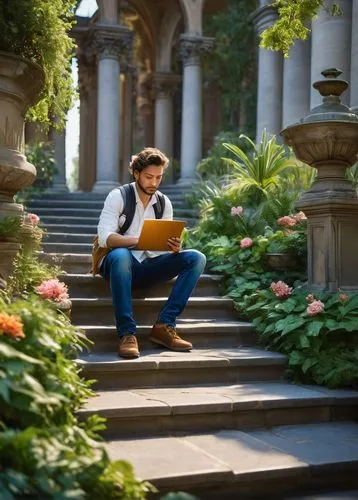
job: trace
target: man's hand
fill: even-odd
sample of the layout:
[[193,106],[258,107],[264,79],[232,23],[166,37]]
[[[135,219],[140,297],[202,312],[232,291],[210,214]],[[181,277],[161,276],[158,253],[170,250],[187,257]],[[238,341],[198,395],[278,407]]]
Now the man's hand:
[[169,250],[175,253],[176,253],[180,252],[181,248],[181,243],[180,238],[172,237],[173,238],[169,238],[167,242],[168,244]]

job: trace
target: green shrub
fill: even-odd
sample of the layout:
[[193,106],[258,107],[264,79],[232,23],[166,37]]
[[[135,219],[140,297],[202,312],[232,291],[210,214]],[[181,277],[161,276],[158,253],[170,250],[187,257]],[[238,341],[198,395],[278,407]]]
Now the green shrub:
[[106,452],[98,441],[97,434],[103,427],[103,420],[96,416],[79,423],[75,412],[80,408],[91,394],[89,382],[80,377],[78,367],[71,358],[86,345],[86,339],[69,321],[67,317],[57,313],[39,298],[30,296],[25,300],[8,301],[0,298],[0,463],[0,498],[11,500],[20,497],[59,499],[144,499],[151,486],[135,479],[131,466],[124,462],[111,462]]
[[[323,384],[330,387],[357,386],[358,382],[358,295],[349,295],[342,293],[332,295],[321,293],[309,294],[303,287],[297,287],[290,293],[280,298],[275,295],[271,289],[261,290],[246,298],[243,305],[253,322],[260,335],[261,340],[266,347],[282,352],[288,356],[291,375],[300,382]],[[309,313],[309,307],[316,303],[320,312]]]

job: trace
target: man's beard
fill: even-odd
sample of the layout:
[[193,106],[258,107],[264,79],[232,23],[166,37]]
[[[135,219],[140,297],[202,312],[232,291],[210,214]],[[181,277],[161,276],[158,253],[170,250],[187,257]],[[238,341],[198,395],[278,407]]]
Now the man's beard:
[[139,179],[136,180],[137,185],[142,192],[149,196],[153,195],[156,191],[157,190],[155,187],[155,190],[151,191],[150,192],[145,189],[142,185]]

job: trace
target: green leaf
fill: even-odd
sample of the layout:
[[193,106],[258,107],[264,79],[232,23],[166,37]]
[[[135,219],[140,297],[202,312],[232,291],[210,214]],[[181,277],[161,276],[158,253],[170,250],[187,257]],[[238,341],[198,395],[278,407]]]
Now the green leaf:
[[43,364],[43,362],[39,360],[29,356],[17,350],[11,346],[7,344],[0,342],[0,355],[4,356],[6,358],[13,358],[22,360],[32,364],[41,365]]
[[307,334],[309,336],[318,336],[320,332],[322,327],[323,327],[324,323],[323,321],[314,321],[310,323],[308,327]]
[[303,348],[309,348],[310,346],[310,342],[308,337],[304,334],[303,333],[300,337],[299,342],[300,340],[300,346]]
[[294,299],[290,298],[288,299],[282,303],[282,307],[281,307],[286,313],[290,313],[294,310],[296,305],[296,301]]
[[298,328],[304,324],[305,323],[305,319],[299,316],[294,315],[290,315],[285,318],[281,320],[279,320],[276,324],[276,330],[277,332],[281,331],[283,336],[284,335]]
[[304,362],[302,366],[302,369],[303,373],[307,373],[307,371],[318,363],[318,359],[316,358],[307,358]]
[[325,321],[324,325],[327,329],[331,331],[331,330],[335,330],[339,328],[340,328],[339,323],[334,319],[330,318]]

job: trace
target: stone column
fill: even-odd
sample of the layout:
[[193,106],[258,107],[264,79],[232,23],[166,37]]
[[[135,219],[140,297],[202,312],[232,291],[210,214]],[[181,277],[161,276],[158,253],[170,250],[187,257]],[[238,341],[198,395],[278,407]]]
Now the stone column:
[[[259,48],[258,63],[258,82],[257,115],[256,142],[260,141],[264,128],[268,133],[278,135],[282,126],[282,98],[283,76],[283,53]],[[278,18],[276,10],[270,6],[266,5],[257,10],[252,17],[258,36],[266,29],[273,25]]]
[[53,181],[51,191],[68,192],[68,189],[66,181],[66,148],[65,144],[66,138],[66,129],[60,132],[53,128],[51,134],[54,150],[54,155],[55,163],[57,170],[57,174],[53,177]]
[[[351,46],[352,14],[352,0],[326,0],[325,4],[325,8],[320,11],[317,19],[313,19],[312,24],[312,47],[311,70],[311,84],[318,80],[322,80],[321,71],[329,68],[339,68],[342,72],[342,78],[350,82]],[[339,4],[343,12],[342,16],[331,16],[327,11],[331,8],[333,3]],[[313,89],[311,89],[311,109],[319,105],[321,102],[319,94]],[[349,102],[349,89],[342,95],[342,102],[348,106]]]
[[357,114],[358,112],[358,0],[352,0],[352,29],[351,52],[351,68],[350,101],[350,105]]
[[120,175],[120,180],[122,184],[124,184],[130,181],[130,175],[128,169],[131,155],[133,154],[133,129],[134,123],[133,119],[134,113],[133,90],[134,74],[135,70],[132,66],[128,66],[125,73],[124,92],[124,97],[123,101],[124,103],[123,138],[122,168]]
[[195,172],[196,166],[202,157],[202,89],[201,66],[200,56],[210,50],[213,45],[214,39],[204,37],[185,35],[181,35],[181,45],[180,49],[183,62],[183,84],[182,117],[181,144],[181,173],[179,183],[191,184],[196,179]]
[[[155,146],[166,154],[170,159],[173,158],[173,141],[174,137],[173,122],[173,97],[178,85],[180,81],[180,76],[169,73],[156,73],[153,77],[153,86],[155,93]],[[163,179],[163,184],[170,184],[174,182],[172,163],[170,162]]]
[[106,193],[118,185],[119,179],[119,119],[119,93],[120,59],[131,50],[132,42],[132,35],[129,29],[123,26],[96,25],[93,35],[93,46],[98,58],[98,83],[97,128],[96,181],[93,192]]
[[301,117],[307,115],[310,110],[310,67],[311,47],[310,40],[305,41],[296,41],[290,51],[289,58],[284,58],[283,81],[283,107],[282,124],[283,128],[299,121]]

